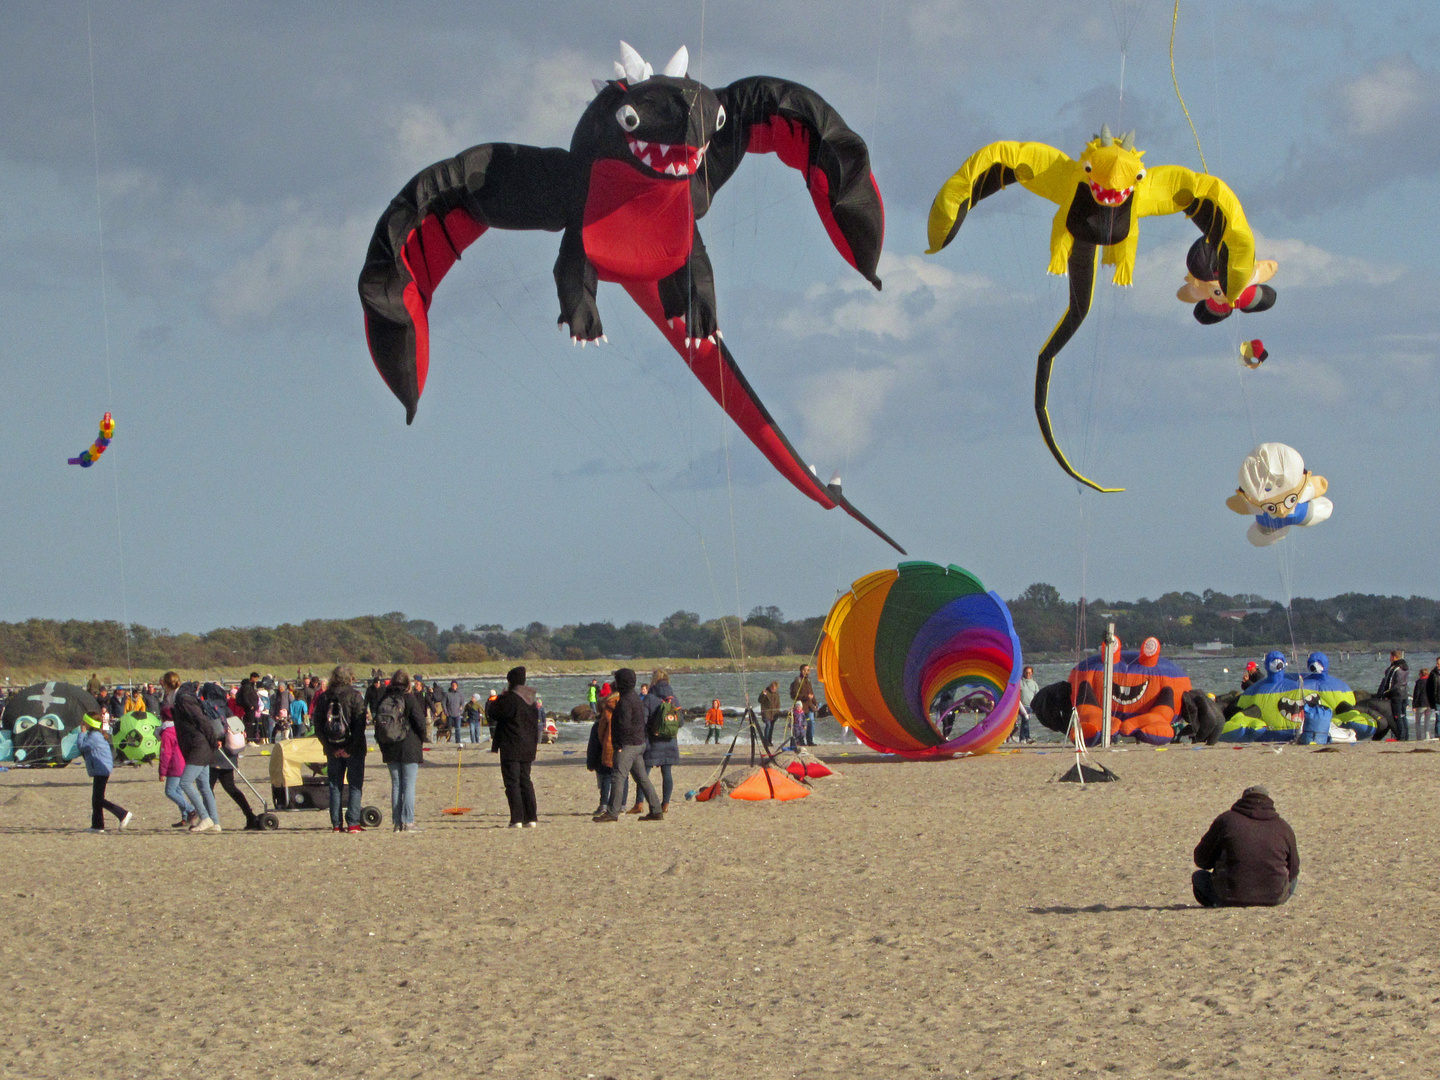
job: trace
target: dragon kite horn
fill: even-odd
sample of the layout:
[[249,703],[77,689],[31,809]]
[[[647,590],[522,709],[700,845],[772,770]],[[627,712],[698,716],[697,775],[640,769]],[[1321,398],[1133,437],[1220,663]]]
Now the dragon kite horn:
[[1113,144],[1114,138],[1107,125],[1103,125],[1098,136],[1101,146],[1109,146]]
[[1133,152],[1135,149],[1134,141],[1135,131],[1133,128],[1130,132],[1121,137],[1120,142],[1122,149]]

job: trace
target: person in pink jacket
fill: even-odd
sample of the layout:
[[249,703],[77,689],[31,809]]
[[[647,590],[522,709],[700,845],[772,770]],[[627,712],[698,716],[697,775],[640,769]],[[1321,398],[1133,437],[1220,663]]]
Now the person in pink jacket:
[[173,721],[167,719],[161,724],[159,733],[161,748],[159,758],[159,777],[165,781],[165,795],[179,807],[182,817],[172,827],[185,827],[199,823],[200,817],[181,786],[180,779],[184,772],[186,763],[180,749]]

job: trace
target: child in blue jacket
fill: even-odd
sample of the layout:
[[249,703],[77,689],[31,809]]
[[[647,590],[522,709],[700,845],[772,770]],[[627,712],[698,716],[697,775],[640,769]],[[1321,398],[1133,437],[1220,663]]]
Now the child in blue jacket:
[[85,762],[87,774],[92,778],[92,819],[89,831],[93,833],[105,833],[103,811],[108,810],[119,820],[119,828],[123,830],[132,821],[133,815],[122,807],[105,799],[105,790],[112,771],[113,758],[110,740],[101,730],[102,719],[88,714],[84,716],[78,738],[78,749]]

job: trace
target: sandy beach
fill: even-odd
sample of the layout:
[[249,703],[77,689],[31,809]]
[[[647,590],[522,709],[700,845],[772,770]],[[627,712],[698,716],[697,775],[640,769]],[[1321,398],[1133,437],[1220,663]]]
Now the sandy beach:
[[[419,834],[393,835],[388,828],[388,775],[372,753],[365,800],[387,810],[383,830],[335,836],[321,813],[287,814],[278,833],[242,834],[238,811],[222,797],[223,836],[182,835],[151,767],[118,770],[109,796],[137,813],[126,834],[88,835],[88,784],[82,767],[0,773],[0,914],[7,925],[0,978],[11,1019],[0,1038],[0,1076],[27,1077],[461,1076],[591,1078],[970,1076],[1434,1077],[1440,1068],[1436,1013],[1437,756],[1390,743],[1323,753],[1297,748],[1136,749],[1104,757],[1123,781],[1087,789],[1052,782],[1071,761],[1061,750],[1000,753],[976,760],[921,764],[828,752],[844,774],[798,802],[686,804],[679,794],[702,781],[719,755],[691,750],[677,773],[676,803],[662,824],[592,825],[596,789],[581,756],[543,747],[535,771],[541,827],[508,831],[498,769],[490,755],[465,753],[459,818],[440,814],[455,799],[455,750],[436,748],[420,774]],[[1281,909],[1200,910],[1189,895],[1191,849],[1212,818],[1254,782],[1266,783],[1298,835],[1303,868],[1297,898]],[[253,747],[244,763],[258,787],[265,769]]]

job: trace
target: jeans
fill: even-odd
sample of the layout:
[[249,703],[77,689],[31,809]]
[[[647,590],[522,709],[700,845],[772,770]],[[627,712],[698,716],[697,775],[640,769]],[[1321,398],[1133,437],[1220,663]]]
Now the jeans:
[[537,821],[536,799],[530,774],[532,762],[501,759],[502,779],[510,812],[511,824],[520,824]]
[[807,713],[804,724],[805,743],[810,746],[814,746],[814,727],[815,721],[814,712]]
[[762,741],[767,747],[771,745],[773,741],[773,735],[777,717],[773,715],[764,719]]
[[179,807],[182,817],[186,817],[193,812],[198,812],[185,793],[181,785],[181,778],[177,776],[165,777],[165,786],[164,791],[166,796]]
[[103,829],[104,825],[103,811],[108,810],[118,819],[123,820],[127,812],[121,807],[105,799],[105,791],[109,778],[109,774],[92,777],[92,813],[91,828]]
[[1019,709],[1019,739],[1023,742],[1029,742],[1031,737],[1030,732],[1031,709],[1027,706],[1022,704]]
[[180,779],[181,791],[198,811],[202,818],[207,818],[213,822],[218,822],[218,813],[209,780],[210,767],[205,765],[195,765],[187,764]]
[[461,718],[447,718],[453,740],[457,745],[463,742],[463,733],[466,725]]
[[1392,719],[1392,732],[1398,741],[1409,741],[1408,723],[1406,713],[1408,705],[1402,700],[1391,699],[1390,704]]
[[[673,766],[669,763],[663,763],[658,766],[661,772],[662,779],[661,798],[661,807],[666,806],[670,801],[674,786],[673,773]],[[651,810],[657,809],[652,803]]]
[[623,809],[624,787],[622,777],[633,777],[637,786],[637,795],[642,791],[652,813],[659,810],[660,803],[643,762],[644,743],[615,749],[615,777],[609,809],[611,814],[618,816]]
[[392,786],[391,800],[392,810],[392,825],[399,826],[414,823],[415,801],[415,788],[419,767],[418,763],[390,763],[388,767]]
[[[357,826],[361,825],[361,806],[365,759],[364,755],[351,752],[348,757],[328,757],[327,762],[327,775],[330,799],[329,809],[332,827],[339,827],[343,825]],[[342,786],[348,782],[348,804],[342,808]]]
[[471,720],[468,725],[469,729],[470,739],[472,745],[477,745],[480,741],[480,731],[481,725],[479,720]]
[[607,770],[602,765],[596,772],[596,780],[599,793],[599,806],[607,809],[611,800],[612,788],[614,777],[614,770]]

